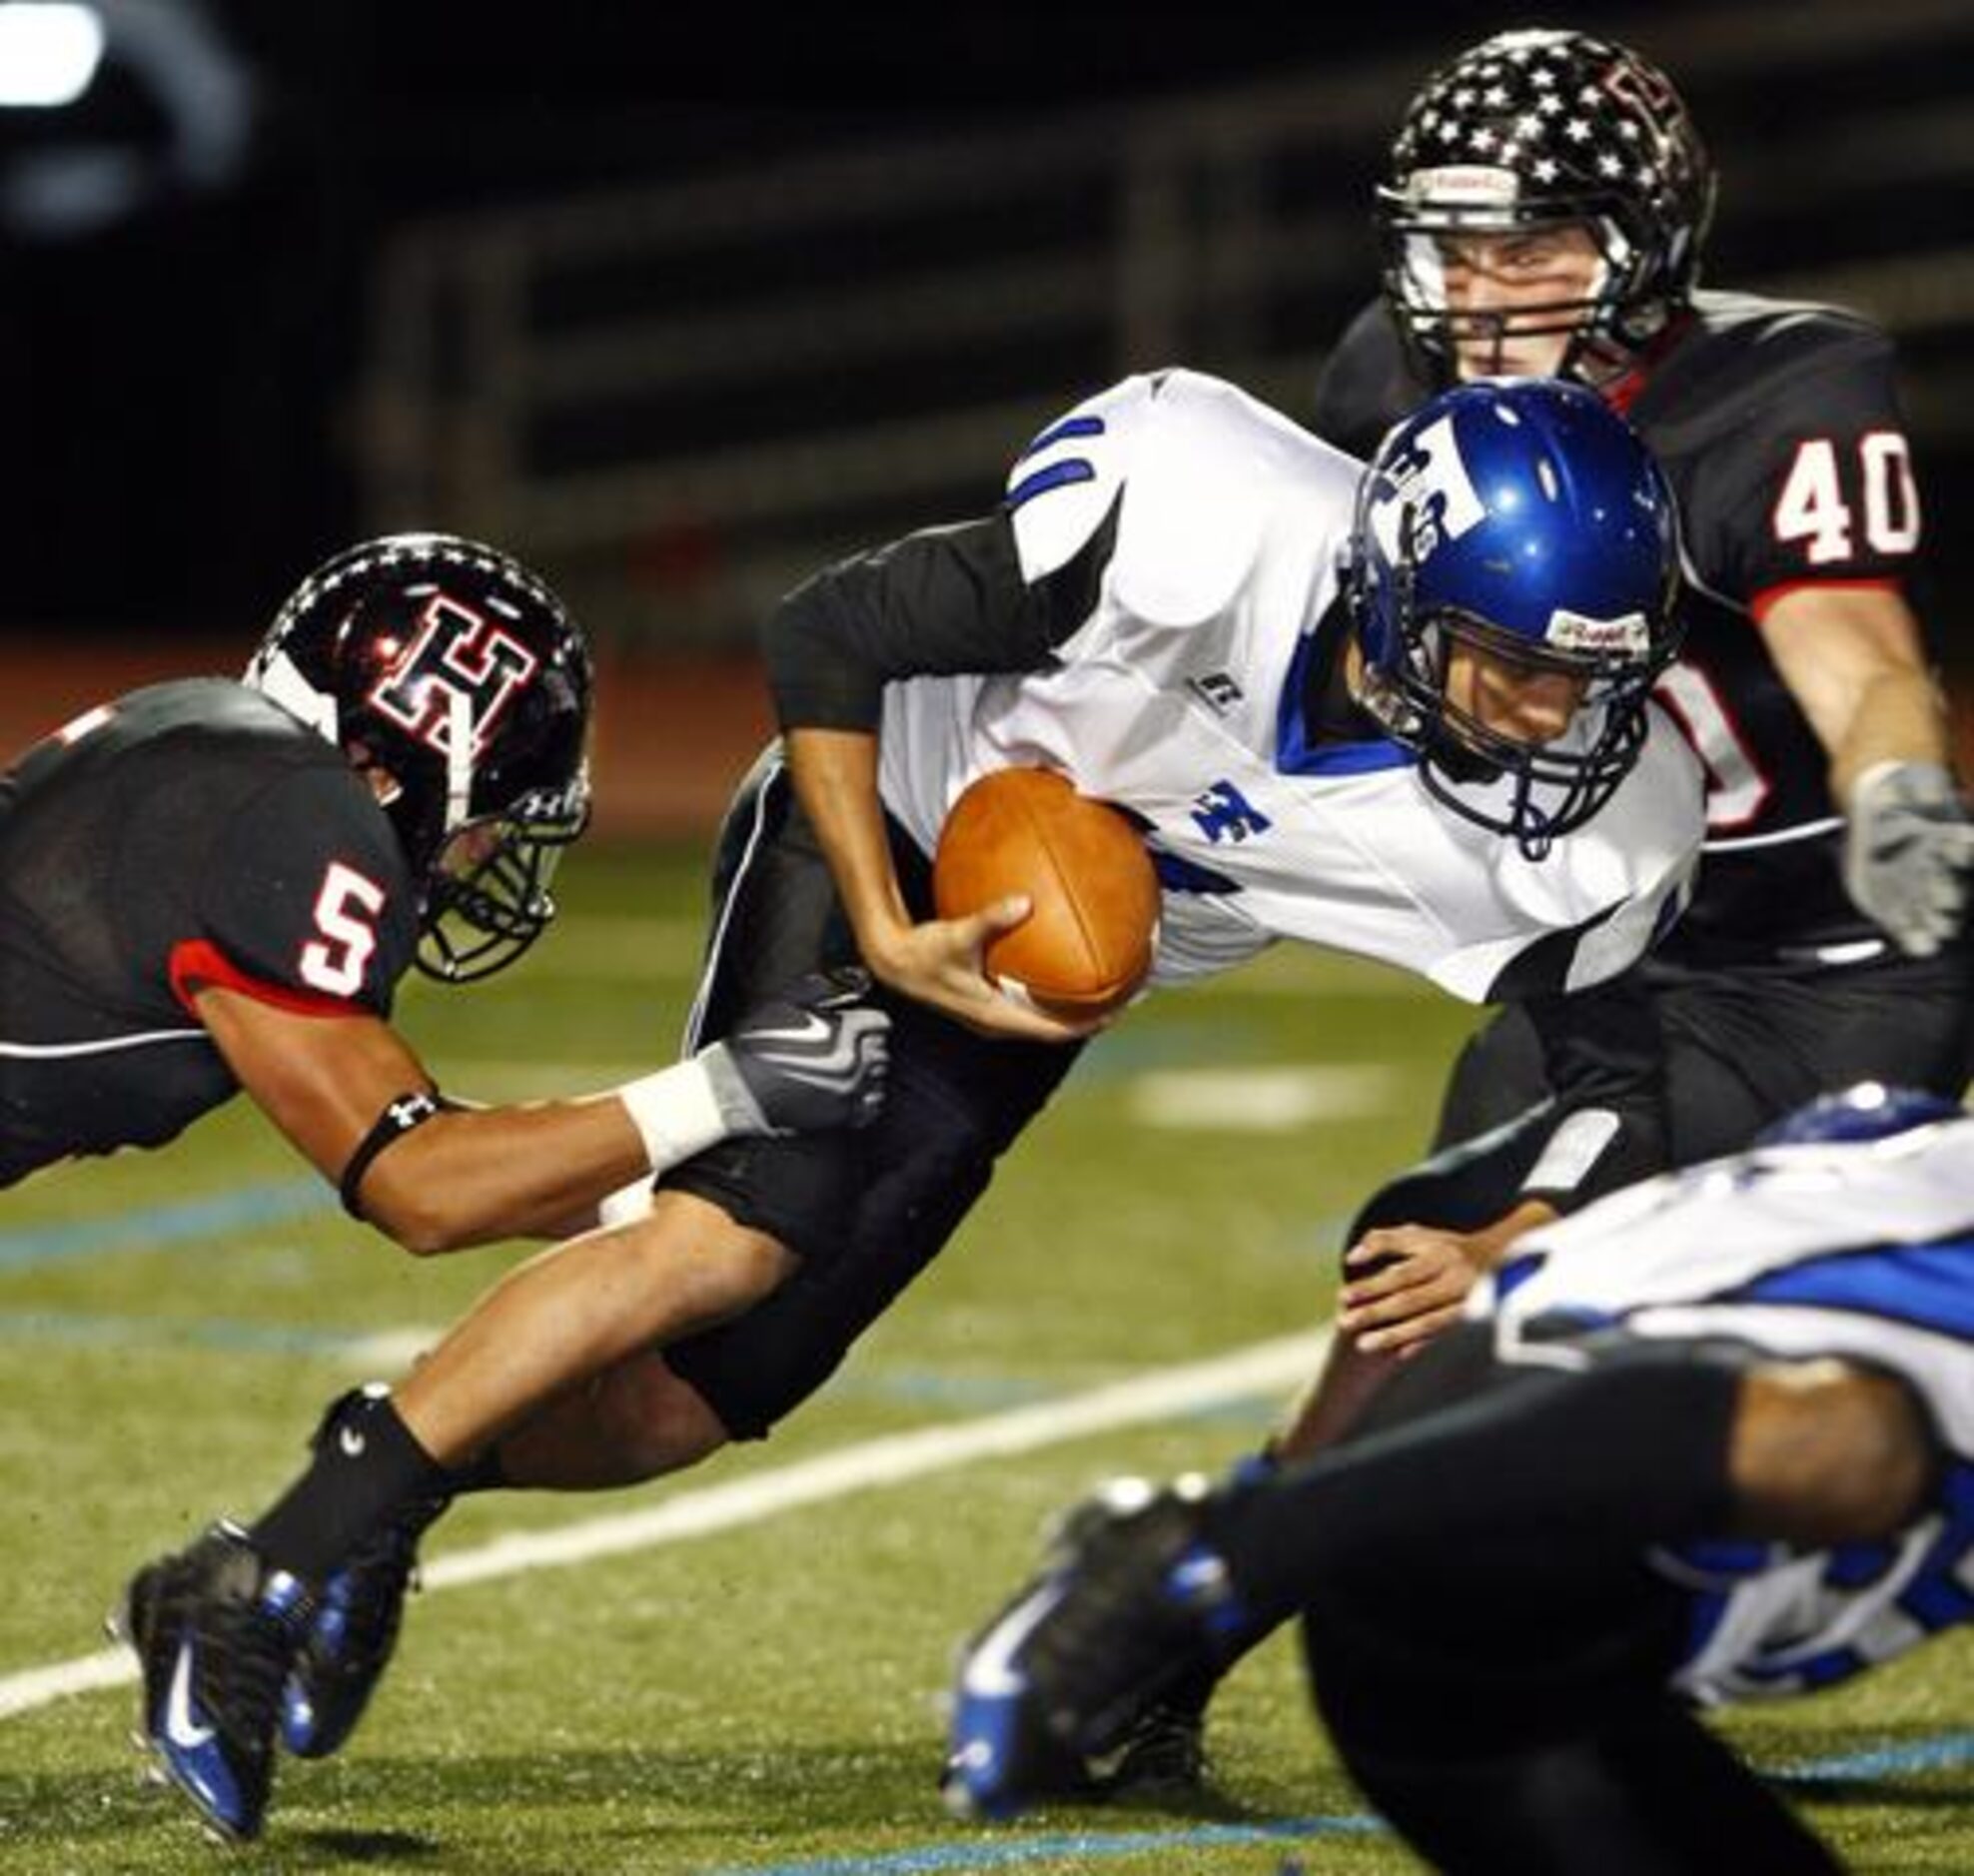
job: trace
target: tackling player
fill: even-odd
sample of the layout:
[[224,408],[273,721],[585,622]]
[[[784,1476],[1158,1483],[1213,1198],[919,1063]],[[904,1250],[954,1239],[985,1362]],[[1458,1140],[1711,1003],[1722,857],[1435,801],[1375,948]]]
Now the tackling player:
[[1891,1659],[1974,1612],[1974,1122],[1940,1097],[1867,1085],[1792,1115],[1754,1152],[1640,1184],[1522,1242],[1474,1298],[1475,1321],[1433,1345],[1382,1393],[1339,1446],[1269,1476],[1252,1471],[1218,1489],[1112,1489],[1071,1516],[1052,1564],[969,1647],[959,1680],[946,1789],[960,1811],[1004,1817],[1059,1786],[1169,1688],[1213,1670],[1255,1629],[1299,1612],[1318,1705],[1343,1760],[1369,1796],[1434,1869],[1471,1875],[1562,1870],[1829,1876],[1835,1859],[1693,1714],[1692,1705],[1813,1692]]
[[[1635,436],[1584,390],[1548,385],[1463,387],[1397,427],[1367,469],[1220,381],[1177,371],[1127,380],[1051,424],[1015,463],[998,512],[842,561],[789,597],[766,634],[786,753],[765,760],[734,808],[716,867],[719,907],[697,1033],[718,1035],[759,991],[798,970],[862,960],[894,1021],[890,1102],[869,1131],[719,1146],[664,1177],[648,1218],[561,1247],[507,1278],[399,1386],[334,1407],[308,1472],[249,1532],[223,1527],[136,1579],[129,1616],[145,1669],[149,1734],[168,1772],[222,1830],[251,1837],[265,1812],[277,1724],[293,1750],[320,1754],[346,1738],[390,1650],[417,1533],[453,1491],[492,1484],[593,1486],[648,1478],[768,1429],[826,1380],[861,1333],[939,1252],[1074,1061],[1083,1033],[1015,1005],[982,975],[982,944],[1024,914],[1019,901],[955,922],[930,915],[928,861],[948,806],[984,769],[1040,762],[1138,818],[1164,887],[1154,987],[1201,979],[1291,937],[1393,962],[1470,999],[1527,998],[1539,1026],[1630,963],[1678,908],[1701,829],[1698,765],[1646,694],[1670,654],[1676,530],[1670,492]],[[1577,1156],[1576,1177],[1617,1181],[1658,1152],[1658,1116],[1618,1004],[1581,1053],[1553,1064],[1568,1119],[1594,1114],[1601,1151]]]
[[[1346,442],[1374,436],[1429,389],[1484,374],[1560,374],[1591,386],[1653,446],[1680,502],[1685,563],[1682,652],[1656,686],[1706,764],[1707,838],[1693,904],[1639,973],[1661,1037],[1673,1165],[1728,1151],[1818,1092],[1870,1078],[1957,1096],[1966,1078],[1972,1016],[1958,924],[1974,842],[1949,767],[1946,724],[1909,594],[1923,531],[1888,338],[1857,313],[1695,288],[1715,178],[1690,116],[1666,75],[1625,47],[1576,31],[1515,31],[1466,51],[1428,79],[1404,117],[1375,210],[1385,256],[1384,299],[1361,314],[1329,361],[1317,397],[1319,430]],[[1348,1263],[1343,1326],[1367,1347],[1399,1350],[1453,1318],[1472,1266],[1423,1234],[1359,1246]],[[1463,1055],[1447,1092],[1437,1146],[1449,1149],[1522,1116],[1548,1092],[1525,1016],[1509,1008]],[[1491,1162],[1494,1191],[1471,1160],[1454,1180],[1429,1167],[1366,1207],[1365,1227],[1431,1218],[1434,1204],[1486,1219],[1545,1133],[1539,1120]]]
[[488,1109],[450,1102],[389,1019],[397,983],[412,964],[447,983],[483,978],[520,956],[555,915],[548,879],[589,815],[585,755],[592,678],[586,644],[552,592],[529,570],[494,548],[443,534],[403,534],[359,543],[318,568],[286,602],[241,682],[209,677],[158,684],[87,711],[0,775],[0,1188],[70,1156],[161,1145],[242,1088],[360,1216],[414,1252],[434,1252],[592,1222],[602,1197],[721,1138],[863,1118],[881,1080],[884,1020],[841,983],[814,982],[795,991],[822,1044],[787,1041],[793,1006],[771,1002],[695,1058],[600,1095]]
[[[1430,389],[1486,374],[1558,374],[1591,387],[1653,446],[1680,502],[1684,563],[1682,653],[1656,685],[1706,765],[1707,837],[1692,906],[1636,974],[1666,1089],[1666,1164],[1682,1165],[1743,1146],[1766,1123],[1826,1090],[1869,1078],[1957,1096],[1967,1078],[1974,1014],[1959,918],[1974,841],[1949,767],[1948,732],[1910,596],[1923,524],[1887,336],[1857,313],[1696,288],[1716,180],[1692,119],[1667,76],[1626,47],[1579,31],[1525,30],[1497,34],[1434,72],[1409,106],[1375,202],[1385,288],[1329,358],[1317,395],[1318,429],[1351,447],[1373,437]],[[1429,1160],[1369,1199],[1347,1234],[1337,1336],[1324,1372],[1273,1449],[1303,1454],[1337,1435],[1402,1355],[1457,1321],[1464,1295],[1515,1234],[1576,1202],[1541,1166],[1557,1148],[1543,1048],[1524,1011],[1509,1005],[1483,1027],[1455,1064]],[[1202,1775],[1200,1688],[1152,1717],[1118,1773],[1122,1787],[1188,1786]]]

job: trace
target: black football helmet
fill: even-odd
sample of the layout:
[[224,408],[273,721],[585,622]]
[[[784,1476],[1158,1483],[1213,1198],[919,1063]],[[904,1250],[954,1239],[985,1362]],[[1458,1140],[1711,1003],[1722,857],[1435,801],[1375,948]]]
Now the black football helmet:
[[[1570,335],[1558,373],[1597,383],[1622,370],[1691,296],[1714,200],[1714,173],[1690,116],[1666,75],[1618,43],[1573,30],[1517,30],[1490,37],[1434,73],[1412,102],[1393,147],[1376,206],[1385,295],[1428,380],[1443,387],[1457,377],[1456,341],[1550,333]],[[1441,264],[1443,243],[1472,235],[1500,235],[1567,225],[1586,228],[1602,259],[1599,277],[1589,297],[1503,312],[1451,311]]]
[[319,566],[287,600],[250,662],[244,678],[337,744],[360,772],[374,778],[421,894],[419,968],[448,983],[485,977],[516,959],[555,916],[548,885],[561,850],[581,833],[590,812],[586,751],[593,679],[585,641],[557,598],[534,573],[498,549],[445,533],[402,533],[360,542]]

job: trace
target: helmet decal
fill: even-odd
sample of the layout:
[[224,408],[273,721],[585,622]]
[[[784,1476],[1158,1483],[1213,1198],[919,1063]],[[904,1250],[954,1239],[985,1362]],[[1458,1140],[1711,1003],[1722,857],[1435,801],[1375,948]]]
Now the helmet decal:
[[465,755],[474,760],[488,746],[494,726],[519,687],[528,681],[540,661],[522,642],[459,600],[437,590],[423,608],[420,634],[394,665],[383,673],[369,694],[368,702],[443,755],[454,756],[459,744],[453,730],[463,701],[467,731]]

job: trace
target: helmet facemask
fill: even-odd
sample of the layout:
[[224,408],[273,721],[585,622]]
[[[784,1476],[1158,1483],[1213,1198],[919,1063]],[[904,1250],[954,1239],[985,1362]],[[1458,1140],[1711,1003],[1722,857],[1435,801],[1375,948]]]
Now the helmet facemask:
[[[1381,216],[1385,290],[1410,350],[1428,364],[1434,381],[1450,384],[1464,378],[1528,374],[1507,355],[1510,342],[1536,338],[1561,339],[1559,354],[1543,373],[1601,387],[1629,369],[1639,348],[1664,327],[1671,305],[1641,291],[1639,252],[1612,218],[1591,212],[1509,216],[1431,204],[1419,209],[1395,209]],[[1447,281],[1448,257],[1475,241],[1497,242],[1580,229],[1595,253],[1595,268],[1584,294],[1506,306],[1457,308]]]
[[582,834],[590,814],[586,771],[561,790],[530,790],[506,812],[465,820],[447,837],[427,874],[417,964],[424,974],[449,983],[469,982],[492,974],[517,959],[551,923],[557,912],[549,887],[563,851]]

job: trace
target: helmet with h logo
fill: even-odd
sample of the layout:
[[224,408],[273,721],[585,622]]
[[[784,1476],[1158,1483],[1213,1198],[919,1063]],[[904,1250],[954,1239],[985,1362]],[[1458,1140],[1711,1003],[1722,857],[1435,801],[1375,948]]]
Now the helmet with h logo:
[[318,567],[287,600],[249,664],[244,678],[337,744],[373,784],[421,891],[419,966],[428,974],[453,983],[485,976],[517,958],[555,915],[547,886],[560,850],[581,833],[590,809],[585,757],[592,685],[589,655],[580,632],[547,585],[512,557],[480,542],[440,533],[403,533],[360,542]]

